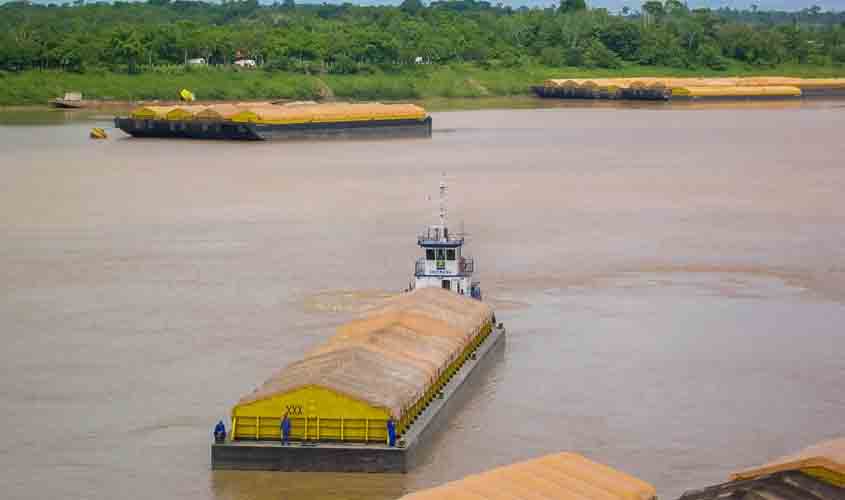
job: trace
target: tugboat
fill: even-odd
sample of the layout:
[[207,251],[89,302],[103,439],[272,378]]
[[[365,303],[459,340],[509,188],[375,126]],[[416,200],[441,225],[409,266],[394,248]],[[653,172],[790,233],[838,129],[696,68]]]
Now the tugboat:
[[424,252],[424,256],[418,259],[415,264],[414,280],[410,284],[409,289],[424,288],[441,288],[453,291],[461,295],[467,295],[478,300],[482,300],[482,294],[479,282],[474,280],[475,262],[472,257],[464,256],[462,250],[465,242],[463,234],[451,234],[448,227],[446,203],[447,197],[447,185],[445,180],[441,180],[439,188],[439,224],[428,226],[424,232],[418,236],[417,242]]

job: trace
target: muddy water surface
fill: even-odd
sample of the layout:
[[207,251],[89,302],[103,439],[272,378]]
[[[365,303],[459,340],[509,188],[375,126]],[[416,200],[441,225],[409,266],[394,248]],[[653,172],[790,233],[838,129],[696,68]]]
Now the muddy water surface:
[[[386,499],[502,464],[560,450],[575,450],[653,482],[663,499],[725,478],[729,472],[845,432],[845,169],[845,114],[837,103],[699,110],[691,107],[591,108],[436,113],[434,139],[382,142],[252,144],[126,139],[117,131],[109,141],[89,142],[86,131],[103,118],[0,126],[0,367],[0,488],[6,498],[165,498],[229,500],[297,498]],[[416,230],[434,220],[435,208],[429,200],[443,171],[449,176],[452,221],[465,223],[485,291],[509,329],[509,339],[461,409],[437,437],[423,465],[406,476],[210,472],[209,431],[241,395],[325,337],[363,305],[406,286],[414,265]]]

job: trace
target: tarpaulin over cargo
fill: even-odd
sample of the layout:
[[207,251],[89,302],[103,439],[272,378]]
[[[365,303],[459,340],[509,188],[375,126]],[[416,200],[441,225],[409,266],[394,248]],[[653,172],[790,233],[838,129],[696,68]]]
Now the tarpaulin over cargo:
[[203,110],[204,106],[192,105],[184,105],[175,107],[166,113],[165,117],[167,120],[180,121],[193,120],[196,114]]
[[202,106],[201,110],[195,114],[195,119],[200,120],[205,120],[220,121],[229,119],[234,115],[243,110],[243,107],[233,104],[216,104],[212,106]]
[[411,104],[353,103],[329,103],[319,104],[307,103],[273,104],[269,102],[255,102],[253,103],[230,103],[203,105],[161,106],[145,106],[137,108],[131,112],[131,117],[136,119],[205,120],[228,121],[244,123],[283,124],[320,123],[399,120],[424,120],[428,115],[422,107]]
[[[782,457],[763,465],[734,473],[730,476],[731,480],[751,479],[778,472],[792,470],[798,470],[813,473],[813,469],[821,469],[830,473],[828,478],[840,484],[840,486],[845,486],[845,437],[819,443],[809,447],[795,454]],[[820,476],[825,476],[824,472],[818,471]]]
[[653,500],[656,496],[655,488],[650,484],[605,465],[594,462],[580,455],[569,453],[560,453],[502,467],[478,474],[434,488],[420,491],[404,496],[400,500],[513,500],[527,499],[582,500]]
[[672,87],[672,96],[705,97],[797,97],[802,95],[801,89],[794,86],[712,86],[708,87],[692,86],[685,87]]
[[845,88],[845,78],[812,78],[776,77],[750,77],[694,78],[648,77],[618,78],[572,79],[549,79],[544,82],[544,86],[549,87],[582,86],[586,84],[601,87],[609,87],[628,88],[634,85],[661,85],[668,88],[685,87],[785,87],[812,88]]
[[133,119],[145,119],[152,120],[157,119],[162,120],[166,118],[167,113],[176,108],[176,106],[144,106],[133,109],[130,115]]
[[305,355],[303,359],[289,365],[268,380],[254,392],[240,400],[239,406],[271,398],[308,386],[317,386],[378,408],[382,408],[395,418],[402,418],[403,412],[415,404],[437,378],[464,350],[492,320],[492,309],[484,303],[446,290],[427,288],[403,294],[387,300],[385,305],[366,314],[363,318],[340,327],[336,335]]
[[[329,103],[325,104],[268,105],[250,105],[249,110],[257,116],[251,117],[243,121],[254,121],[258,123],[277,124],[347,122],[356,121],[409,119],[422,120],[427,116],[425,110],[418,106],[410,104],[397,104],[363,103],[358,104],[342,103]],[[235,122],[241,120],[237,114],[232,118]]]

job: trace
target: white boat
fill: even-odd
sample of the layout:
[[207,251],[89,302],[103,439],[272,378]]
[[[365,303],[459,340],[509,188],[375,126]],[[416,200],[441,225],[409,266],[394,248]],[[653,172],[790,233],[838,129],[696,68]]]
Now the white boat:
[[479,282],[474,280],[475,262],[473,258],[463,254],[463,248],[465,241],[463,233],[450,233],[446,208],[447,186],[445,181],[441,179],[439,191],[439,224],[428,226],[422,234],[418,235],[417,243],[423,250],[424,255],[416,261],[415,266],[414,278],[409,289],[434,287],[450,290],[462,295],[466,295],[479,300],[483,299]]

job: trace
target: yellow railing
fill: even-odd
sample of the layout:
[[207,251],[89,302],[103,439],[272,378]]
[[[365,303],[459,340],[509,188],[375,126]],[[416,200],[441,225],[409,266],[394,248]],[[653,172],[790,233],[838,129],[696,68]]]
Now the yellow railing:
[[[317,416],[289,418],[291,425],[290,439],[298,441],[337,441],[360,442],[387,442],[387,420],[379,419],[322,418]],[[257,417],[242,416],[232,418],[232,434],[236,439],[281,440],[281,418]]]

